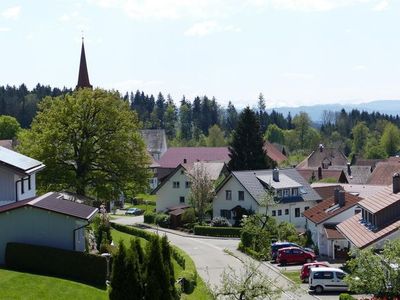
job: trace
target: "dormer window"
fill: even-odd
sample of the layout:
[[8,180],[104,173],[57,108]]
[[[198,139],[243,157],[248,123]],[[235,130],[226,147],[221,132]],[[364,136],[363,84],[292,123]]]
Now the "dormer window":
[[284,196],[285,197],[289,197],[290,195],[290,189],[285,189],[283,190]]
[[280,190],[277,190],[277,197],[280,198],[282,197],[282,190],[278,189]]
[[298,188],[293,188],[292,191],[292,196],[298,196],[299,192]]

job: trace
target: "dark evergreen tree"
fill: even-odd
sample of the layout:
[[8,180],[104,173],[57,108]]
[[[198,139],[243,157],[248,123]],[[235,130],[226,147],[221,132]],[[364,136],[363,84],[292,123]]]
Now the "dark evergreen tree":
[[229,148],[231,160],[229,163],[230,170],[249,170],[266,169],[274,167],[273,161],[269,160],[263,148],[263,141],[259,127],[259,123],[255,113],[247,106],[240,115],[238,125],[233,134],[233,139]]
[[126,250],[122,240],[119,243],[118,250],[117,254],[113,257],[113,261],[111,279],[109,297],[110,300],[121,300],[128,299],[129,295],[126,292],[126,275],[127,277],[126,268]]
[[234,105],[229,101],[226,111],[226,114],[225,131],[230,133],[231,132],[236,128],[238,121],[238,114]]
[[165,269],[166,269],[167,276],[171,279],[169,280],[170,284],[170,292],[173,299],[179,299],[179,297],[175,287],[175,277],[174,270],[171,258],[171,252],[169,243],[166,235],[164,235],[161,239],[161,250]]
[[[139,263],[138,255],[136,251],[131,248],[127,252],[125,264],[125,270],[126,274],[125,283],[125,293],[129,297],[124,299],[135,300],[143,300],[144,294],[144,284],[142,276],[142,269]],[[132,245],[133,240],[131,240]]]
[[181,101],[181,105],[179,110],[180,128],[180,138],[186,141],[190,140],[192,137],[192,116],[190,103],[185,101]]

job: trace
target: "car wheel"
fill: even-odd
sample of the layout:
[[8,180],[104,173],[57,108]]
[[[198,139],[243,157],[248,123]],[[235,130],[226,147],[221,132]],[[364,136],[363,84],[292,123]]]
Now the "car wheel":
[[286,266],[286,261],[281,261],[280,264],[282,266]]
[[316,285],[315,291],[317,294],[321,294],[323,291],[323,287],[319,285],[317,287]]

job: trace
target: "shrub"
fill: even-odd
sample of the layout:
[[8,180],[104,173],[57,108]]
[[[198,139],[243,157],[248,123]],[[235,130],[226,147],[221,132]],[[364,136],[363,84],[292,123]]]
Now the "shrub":
[[150,224],[154,224],[155,222],[155,220],[156,214],[152,212],[146,212],[144,215],[144,223]]
[[166,228],[168,228],[170,224],[170,216],[166,214],[160,213],[161,214],[157,214],[155,218],[155,223],[161,227]]
[[263,254],[253,250],[251,248],[247,247],[244,246],[242,242],[240,242],[238,246],[238,250],[252,257],[257,260],[264,260],[265,258],[265,256]]
[[231,227],[220,227],[200,226],[195,226],[194,229],[194,234],[197,235],[211,236],[220,237],[240,237],[241,228]]
[[215,217],[211,222],[211,224],[209,224],[213,227],[230,227],[231,225],[230,223],[226,218],[222,217]]
[[176,249],[177,248],[171,247],[171,254],[174,259],[182,269],[185,269],[185,260],[184,256],[179,253]]
[[349,294],[347,293],[341,293],[339,297],[339,300],[354,300],[357,298],[355,298]]
[[197,273],[195,272],[187,271],[183,271],[181,274],[181,279],[183,291],[184,293],[188,294],[192,293],[197,283]]
[[99,286],[103,286],[106,280],[107,262],[105,258],[97,255],[48,247],[17,243],[8,243],[6,247],[6,266],[11,269],[58,277],[71,279]]
[[190,224],[196,222],[196,217],[194,208],[187,208],[182,215],[181,220],[182,224]]

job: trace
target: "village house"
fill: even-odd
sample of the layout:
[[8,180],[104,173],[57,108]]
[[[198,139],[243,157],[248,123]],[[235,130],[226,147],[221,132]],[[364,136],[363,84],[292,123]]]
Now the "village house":
[[[296,169],[275,169],[273,170],[239,171],[232,172],[216,189],[216,195],[213,205],[213,217],[221,216],[226,218],[233,224],[238,223],[244,214],[253,212],[260,213],[266,213],[280,221],[286,221],[293,224],[300,230],[304,231],[306,223],[302,213],[306,210],[316,205],[321,198],[310,186],[308,182],[300,175]],[[266,198],[268,194],[272,195],[272,201],[266,205]]]
[[372,247],[376,249],[382,249],[385,241],[400,238],[400,174],[396,173],[392,178],[392,185],[385,187],[376,193],[367,197],[358,203],[361,211],[354,216],[344,221],[337,225],[338,231],[350,242],[350,248],[355,248],[362,249],[368,247]]
[[334,192],[334,195],[306,211],[303,214],[306,219],[306,228],[310,231],[311,237],[314,243],[318,248],[320,254],[333,258],[346,257],[349,248],[347,239],[336,229],[336,225],[360,212],[360,208],[357,206],[358,202],[362,200],[360,197],[347,193],[341,189],[337,188]]

